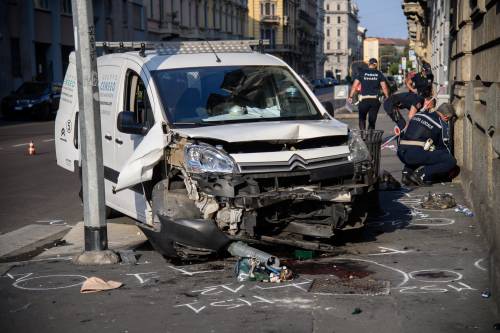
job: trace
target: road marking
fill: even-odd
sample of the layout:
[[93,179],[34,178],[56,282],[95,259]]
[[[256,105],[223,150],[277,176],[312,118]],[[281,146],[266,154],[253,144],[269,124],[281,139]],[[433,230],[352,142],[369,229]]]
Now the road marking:
[[30,144],[31,143],[22,143],[20,144],[13,145],[10,147],[17,147],[26,146]]
[[482,259],[478,259],[474,264],[475,267],[483,271],[487,271],[488,270],[479,264],[483,261],[484,261],[484,258],[480,258]]

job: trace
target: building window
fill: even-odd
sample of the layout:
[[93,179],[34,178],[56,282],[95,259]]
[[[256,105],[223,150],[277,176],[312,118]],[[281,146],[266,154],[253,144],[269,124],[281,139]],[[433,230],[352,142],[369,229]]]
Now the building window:
[[339,4],[337,4],[337,11],[340,11],[341,9],[341,5]]
[[329,11],[330,9],[330,8],[329,4],[326,4],[326,10]]
[[340,56],[338,56],[336,57],[337,63],[340,63]]
[[341,18],[339,15],[337,18],[337,23],[340,24],[341,22]]
[[326,16],[326,23],[329,24],[330,24],[330,17],[328,16]]
[[286,16],[290,15],[289,14],[288,4],[288,0],[284,0],[283,2],[284,14]]
[[261,15],[264,16],[274,16],[275,14],[275,3],[267,2],[266,1],[262,7],[262,2],[261,5]]
[[13,77],[21,77],[21,65],[20,58],[21,60],[20,50],[20,46],[19,39],[17,38],[12,38],[10,42],[11,62],[11,68],[12,72],[11,72]]
[[340,49],[341,48],[341,44],[339,40],[337,43],[337,49]]
[[205,0],[204,5],[204,27],[207,28],[208,28],[208,0]]
[[327,42],[326,47],[327,50],[330,50],[330,42]]
[[341,30],[339,29],[337,29],[337,36],[341,37],[340,36]]
[[71,15],[72,13],[72,11],[71,0],[62,0],[61,3],[61,12],[62,14],[66,14]]
[[330,31],[328,28],[326,31],[326,36],[329,37],[330,35]]
[[43,9],[48,10],[49,8],[49,1],[47,0],[33,0],[33,4],[36,9]]
[[132,10],[133,20],[133,25],[134,29],[140,30],[144,30],[144,21],[143,17],[144,13],[144,9],[143,6],[137,4],[133,4]]

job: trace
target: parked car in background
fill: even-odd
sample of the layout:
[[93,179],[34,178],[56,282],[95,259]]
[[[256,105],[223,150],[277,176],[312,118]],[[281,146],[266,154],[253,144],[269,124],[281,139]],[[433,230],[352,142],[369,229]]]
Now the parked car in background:
[[62,83],[34,82],[25,82],[16,90],[2,100],[1,105],[1,109],[2,113],[5,118],[12,118],[25,115],[32,117],[38,120],[46,120],[51,119],[58,110],[61,93]]
[[390,93],[392,94],[396,92],[398,88],[397,82],[393,76],[386,76],[387,83],[389,87]]
[[321,80],[324,82],[324,86],[328,86],[329,87],[334,85],[335,83],[334,79],[332,78],[325,78]]
[[314,89],[324,88],[322,87],[324,87],[324,83],[323,81],[319,79],[314,79],[316,80],[312,80],[311,83],[313,85]]

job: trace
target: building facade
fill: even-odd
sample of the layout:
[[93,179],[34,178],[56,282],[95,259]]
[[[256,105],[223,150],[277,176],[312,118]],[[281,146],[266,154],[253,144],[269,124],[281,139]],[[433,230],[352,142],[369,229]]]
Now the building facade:
[[325,6],[325,36],[324,51],[327,58],[325,64],[325,73],[339,78],[344,78],[349,75],[352,63],[362,58],[357,59],[356,51],[358,48],[358,7],[350,0],[325,0],[324,4]]
[[324,31],[325,13],[324,4],[325,0],[317,0],[316,13],[317,18],[316,23],[316,53],[315,74],[313,78],[320,79],[324,77],[324,66],[326,59],[324,51],[324,44],[325,38]]
[[404,0],[403,9],[407,17],[409,33],[411,41],[410,47],[416,51],[418,57],[430,63],[437,77],[436,84],[447,84],[440,96],[440,102],[450,101],[455,108],[458,118],[454,125],[454,154],[461,169],[460,182],[468,199],[472,204],[475,215],[480,222],[488,241],[489,249],[489,270],[491,285],[498,305],[500,305],[500,231],[500,145],[500,71],[498,67],[500,56],[500,4],[498,0],[488,0],[470,1],[466,0],[422,1]]
[[246,35],[248,11],[247,0],[149,0],[143,2],[147,16],[147,24],[148,36],[150,40],[201,40],[205,39],[212,40],[243,39]]
[[[3,22],[0,26],[0,60],[4,66],[0,66],[0,98],[15,90],[22,82],[35,80],[42,81],[62,81],[68,62],[69,54],[74,48],[71,0],[7,0],[0,2],[0,18]],[[140,1],[115,1],[109,0],[101,1],[93,0],[96,35],[96,40],[126,40],[143,39],[147,36],[143,13],[144,9]]]

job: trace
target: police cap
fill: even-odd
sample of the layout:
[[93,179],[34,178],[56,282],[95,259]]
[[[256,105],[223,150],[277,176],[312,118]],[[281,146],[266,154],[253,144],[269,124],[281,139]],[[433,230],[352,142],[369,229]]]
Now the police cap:
[[456,114],[454,109],[452,105],[448,103],[443,103],[438,107],[437,112],[441,113],[443,115],[448,117],[452,117]]
[[370,58],[368,62],[370,65],[375,64],[379,63],[378,62],[376,58]]

